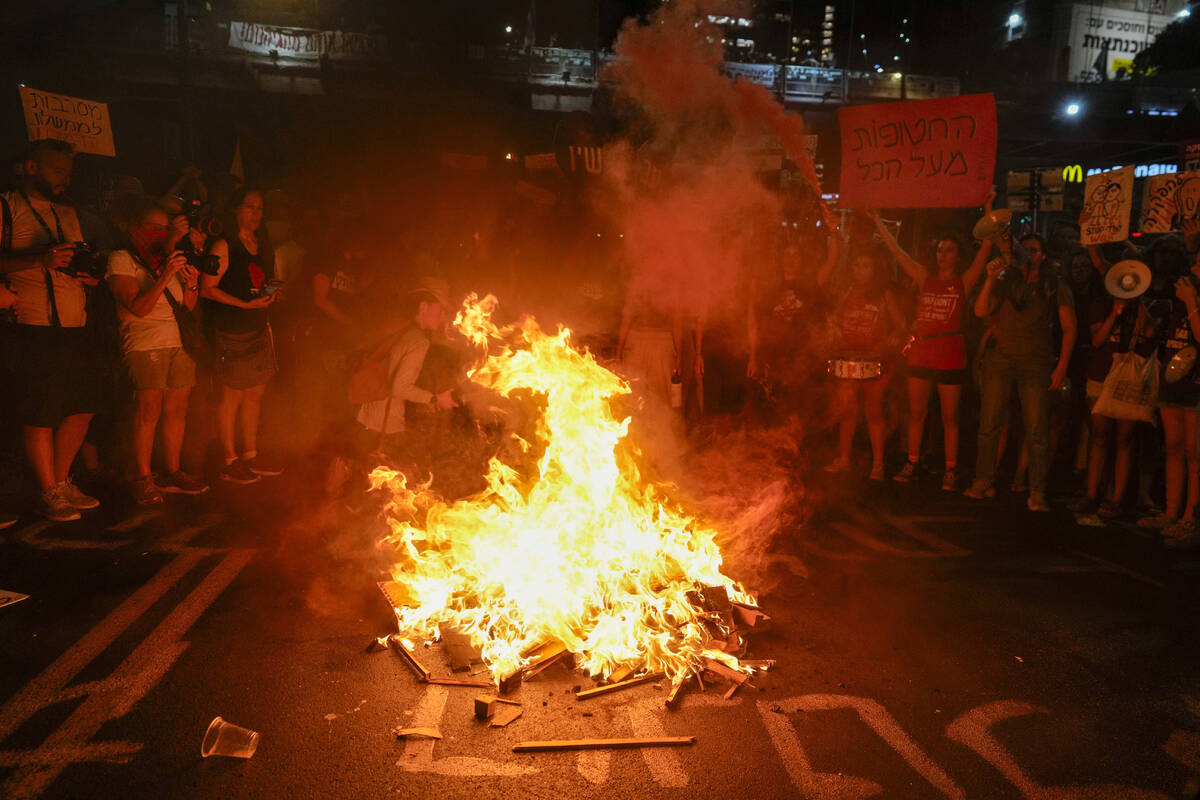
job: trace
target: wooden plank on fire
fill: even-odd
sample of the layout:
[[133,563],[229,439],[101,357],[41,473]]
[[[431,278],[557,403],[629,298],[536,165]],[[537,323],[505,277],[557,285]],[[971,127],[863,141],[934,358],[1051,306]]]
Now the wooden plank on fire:
[[610,675],[608,679],[610,683],[618,683],[626,680],[633,671],[633,668],[628,666],[620,666]]
[[657,680],[663,678],[663,673],[651,673],[616,683],[609,684],[580,691],[576,693],[576,699],[581,700],[588,699]]
[[388,644],[397,655],[403,660],[422,682],[429,682],[432,674],[410,653],[397,636],[393,635],[388,638]]
[[682,736],[680,737],[660,737],[613,739],[593,739],[571,740],[537,741],[523,742],[513,747],[513,752],[546,752],[576,750],[607,749],[626,749],[647,747],[683,746],[695,744],[696,736]]
[[405,585],[397,581],[381,581],[376,584],[392,608],[402,608],[412,604],[414,600]]
[[566,657],[569,654],[564,651],[557,654],[532,668],[525,671],[523,676],[523,680],[527,681],[539,674],[550,666]]
[[738,685],[742,684],[748,679],[748,675],[740,672],[718,661],[706,657],[704,660],[704,667],[709,671]]
[[678,708],[682,697],[681,691],[689,676],[686,675],[675,680],[672,685],[665,702],[666,708],[672,710]]
[[769,629],[771,622],[771,618],[756,607],[732,601],[731,606],[733,618],[739,630],[746,633],[758,633]]

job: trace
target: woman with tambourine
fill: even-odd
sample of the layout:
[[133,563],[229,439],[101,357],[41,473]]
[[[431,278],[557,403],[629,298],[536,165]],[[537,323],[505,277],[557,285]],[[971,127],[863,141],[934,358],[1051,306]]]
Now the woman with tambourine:
[[[850,258],[850,284],[834,305],[832,323],[836,350],[828,364],[829,371],[836,381],[834,408],[839,416],[839,437],[838,456],[824,470],[833,473],[847,472],[850,467],[852,446],[859,413],[860,393],[872,451],[871,480],[884,481],[884,461],[885,429],[884,398],[892,373],[886,354],[896,343],[897,335],[905,326],[889,284],[886,253],[878,244],[859,245]],[[832,272],[832,263],[827,263],[818,274],[818,286],[826,288]]]
[[972,289],[982,274],[992,244],[985,240],[966,270],[961,272],[965,257],[964,245],[955,236],[945,235],[937,238],[936,267],[931,270],[918,262],[902,249],[876,212],[870,212],[880,236],[901,267],[918,288],[917,308],[913,331],[906,349],[909,408],[907,464],[892,479],[901,482],[912,481],[918,468],[925,425],[933,387],[937,386],[942,418],[945,461],[942,488],[950,492],[957,489],[957,456],[959,440],[959,405],[967,374],[967,348],[963,328],[963,308]]
[[1174,282],[1174,298],[1170,300],[1171,308],[1165,323],[1159,356],[1165,367],[1157,401],[1162,422],[1166,455],[1165,479],[1167,508],[1163,514],[1138,520],[1139,527],[1162,530],[1167,546],[1190,547],[1200,544],[1200,526],[1195,518],[1195,509],[1200,493],[1200,479],[1197,437],[1197,408],[1200,404],[1200,370],[1195,364],[1200,337],[1200,256],[1192,264],[1189,271]]

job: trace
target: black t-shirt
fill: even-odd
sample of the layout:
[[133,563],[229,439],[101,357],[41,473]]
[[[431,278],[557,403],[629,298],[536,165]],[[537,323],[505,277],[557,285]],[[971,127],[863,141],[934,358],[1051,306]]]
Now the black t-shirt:
[[[229,254],[228,265],[218,284],[218,288],[239,299],[249,301],[257,297],[268,280],[274,277],[273,252],[260,240],[257,254],[250,253],[238,236],[227,240]],[[205,318],[214,329],[229,333],[247,333],[266,329],[269,319],[268,309],[244,309],[211,300],[206,307]]]

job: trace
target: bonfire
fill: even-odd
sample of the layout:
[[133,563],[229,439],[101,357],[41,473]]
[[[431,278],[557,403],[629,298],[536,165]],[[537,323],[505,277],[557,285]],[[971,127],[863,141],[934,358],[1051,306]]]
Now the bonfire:
[[736,614],[756,614],[756,600],[744,587],[724,574],[714,530],[673,503],[665,488],[643,478],[620,399],[631,392],[627,382],[572,345],[569,329],[547,334],[531,318],[500,328],[492,320],[496,299],[467,297],[453,324],[480,352],[480,362],[468,378],[502,396],[523,400],[538,413],[532,441],[518,440],[520,450],[530,455],[522,468],[493,457],[487,469],[487,487],[476,495],[451,502],[436,495],[428,485],[409,486],[403,473],[381,468],[372,473],[373,485],[391,492],[385,511],[390,530],[385,540],[397,555],[392,572],[398,639],[409,652],[453,630],[468,637],[498,685],[560,653],[574,654],[576,666],[599,681],[662,675],[675,684],[714,665],[746,675],[755,665],[738,659],[741,650]]

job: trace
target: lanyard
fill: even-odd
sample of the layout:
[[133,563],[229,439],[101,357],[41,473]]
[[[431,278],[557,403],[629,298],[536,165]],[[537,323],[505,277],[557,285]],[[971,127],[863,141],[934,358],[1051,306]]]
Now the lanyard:
[[[48,235],[54,238],[55,234],[50,228],[46,222],[33,205],[24,190],[20,190],[20,195],[38,222]],[[57,214],[53,202],[50,202],[50,209],[54,219],[57,232],[57,236],[56,243],[62,243],[66,241],[66,236],[63,230],[60,219]]]
[[[49,309],[50,322],[53,327],[62,327],[57,305],[53,277],[48,269],[43,269]],[[52,238],[55,234],[50,229],[48,225],[32,204],[24,190],[20,190],[20,195],[40,225]],[[50,202],[50,209],[55,221],[57,232],[57,238],[56,243],[62,243],[66,241],[66,237],[63,231],[60,220],[54,208],[53,202]]]

